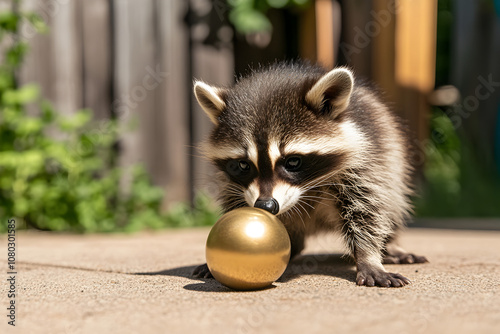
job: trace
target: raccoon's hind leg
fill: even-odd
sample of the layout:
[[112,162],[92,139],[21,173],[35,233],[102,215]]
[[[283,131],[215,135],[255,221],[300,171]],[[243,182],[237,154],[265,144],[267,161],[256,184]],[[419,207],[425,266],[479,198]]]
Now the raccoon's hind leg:
[[384,253],[383,264],[405,264],[424,263],[429,262],[425,256],[419,256],[408,252],[402,248],[399,244],[395,238],[387,243],[386,248]]

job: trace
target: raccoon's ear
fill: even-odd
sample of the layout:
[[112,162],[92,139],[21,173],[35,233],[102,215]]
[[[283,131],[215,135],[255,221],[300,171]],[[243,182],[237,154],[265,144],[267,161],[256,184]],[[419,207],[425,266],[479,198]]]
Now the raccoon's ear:
[[354,78],[352,72],[345,68],[338,68],[332,70],[319,79],[307,93],[305,98],[308,103],[319,110],[324,110],[325,106],[332,116],[336,117],[348,106],[354,83]]
[[194,87],[194,92],[197,100],[199,104],[208,116],[212,122],[216,125],[218,124],[217,118],[223,110],[225,108],[226,104],[224,100],[226,95],[226,91],[224,89],[208,85],[200,81],[196,81]]

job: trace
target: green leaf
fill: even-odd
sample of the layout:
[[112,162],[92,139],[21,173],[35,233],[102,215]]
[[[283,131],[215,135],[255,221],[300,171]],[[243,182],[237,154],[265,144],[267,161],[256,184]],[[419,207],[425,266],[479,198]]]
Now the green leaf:
[[56,113],[49,101],[43,100],[40,106],[41,110],[41,120],[46,124],[48,124],[52,122],[56,117]]
[[282,8],[286,6],[288,4],[289,0],[267,0],[267,4],[268,3],[270,7],[277,8]]
[[21,136],[27,136],[36,133],[40,132],[43,128],[44,124],[43,123],[40,119],[32,118],[28,118],[24,120],[25,121],[19,123],[17,129],[16,128],[16,133]]
[[0,68],[0,93],[5,90],[10,89],[14,87],[14,73],[11,71],[7,70],[4,68]]
[[39,87],[35,84],[28,84],[16,90],[6,90],[2,96],[2,102],[7,105],[24,105],[34,101],[38,98],[39,94]]
[[298,6],[301,7],[305,6],[305,5],[309,4],[309,1],[311,0],[293,0],[293,3]]
[[22,217],[26,215],[29,211],[30,206],[28,201],[25,198],[21,197],[15,199],[13,211],[14,215],[18,217]]
[[23,42],[19,42],[14,44],[7,50],[6,55],[7,64],[15,68],[19,67],[25,55],[29,49],[29,45],[27,43]]
[[4,30],[10,32],[15,32],[17,31],[19,19],[20,19],[18,15],[12,12],[8,11],[4,12],[0,12],[0,30]]
[[81,110],[71,116],[62,118],[59,121],[59,125],[61,129],[67,132],[72,132],[78,130],[82,128],[89,123],[92,118],[92,113],[88,110]]
[[273,28],[268,18],[261,12],[250,8],[250,9],[245,8],[243,9],[235,10],[230,12],[229,18],[239,32],[245,34],[256,32],[265,31],[269,31]]
[[42,34],[48,32],[49,29],[47,25],[42,18],[38,14],[34,13],[26,13],[25,16],[38,33]]

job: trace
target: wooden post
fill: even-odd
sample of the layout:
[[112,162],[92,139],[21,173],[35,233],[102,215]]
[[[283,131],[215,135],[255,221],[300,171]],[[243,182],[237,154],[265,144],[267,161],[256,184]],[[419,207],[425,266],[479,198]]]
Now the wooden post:
[[301,58],[313,62],[317,62],[317,46],[316,29],[315,6],[311,6],[304,11],[304,12],[300,14],[299,21],[299,50]]
[[397,88],[395,80],[395,36],[396,18],[394,6],[394,0],[373,0],[372,21],[374,25],[374,29],[378,29],[378,33],[373,35],[372,46],[372,79],[379,85],[386,95],[389,101],[395,102],[397,94]]
[[408,119],[421,144],[428,136],[428,118],[430,111],[426,98],[434,87],[435,76],[436,39],[437,17],[437,0],[397,0],[396,38],[395,51],[395,72],[396,82],[399,87],[399,108]]
[[342,15],[343,21],[342,41],[340,45],[340,51],[346,64],[354,68],[357,76],[371,78],[371,72],[372,34],[368,31],[369,25],[366,24],[374,19],[369,15],[372,8],[372,2],[359,0],[342,1]]
[[334,6],[338,7],[338,3],[331,0],[316,0],[315,3],[316,29],[316,37],[317,59],[318,63],[329,69],[333,68],[335,64],[335,59],[334,46],[335,42],[334,25]]

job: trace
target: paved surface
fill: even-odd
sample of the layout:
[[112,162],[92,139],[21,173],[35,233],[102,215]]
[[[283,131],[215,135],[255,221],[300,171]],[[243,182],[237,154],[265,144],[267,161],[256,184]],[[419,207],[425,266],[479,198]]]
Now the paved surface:
[[[204,245],[208,229],[165,231],[153,234],[74,236],[30,232],[18,234],[17,316],[15,329],[6,324],[7,289],[2,289],[0,333],[378,333],[500,333],[500,231],[463,231],[424,229],[409,229],[401,239],[405,247],[430,259],[428,264],[386,266],[391,271],[399,272],[413,280],[413,285],[397,289],[356,287],[354,267],[340,257],[341,249],[339,241],[330,235],[309,241],[306,255],[292,262],[281,281],[269,289],[255,292],[234,292],[212,280],[194,279],[189,276],[195,266],[204,262]],[[0,265],[6,269],[6,235],[1,237]]]

